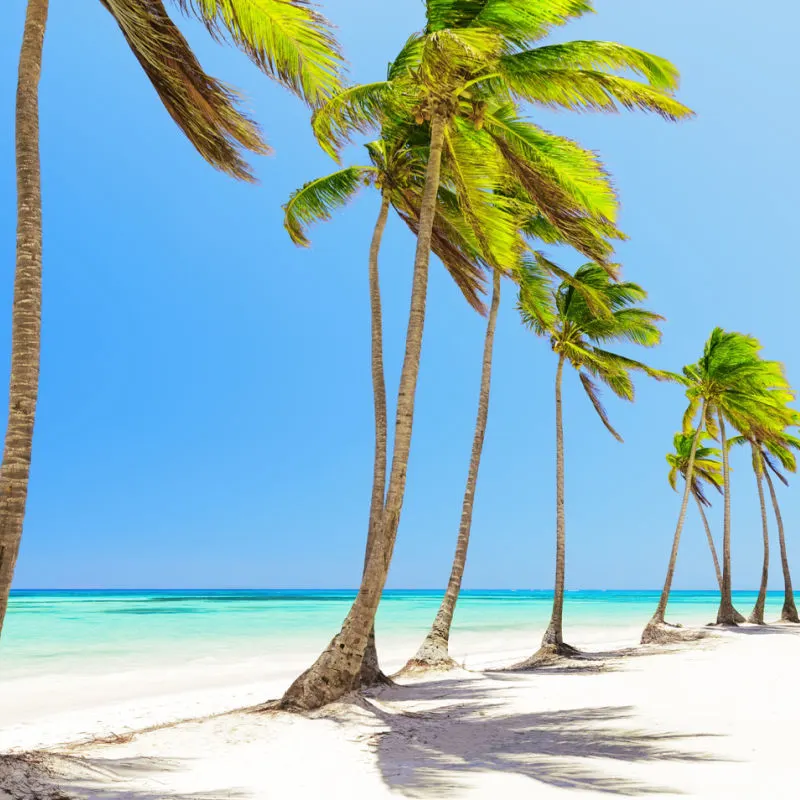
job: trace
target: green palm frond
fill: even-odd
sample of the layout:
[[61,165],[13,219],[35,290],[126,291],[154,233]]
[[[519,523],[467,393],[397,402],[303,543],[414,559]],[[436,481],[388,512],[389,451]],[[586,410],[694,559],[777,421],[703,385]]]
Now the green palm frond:
[[512,71],[527,73],[540,70],[606,70],[629,71],[645,79],[651,87],[670,92],[676,90],[679,84],[679,73],[675,66],[666,59],[631,47],[608,41],[578,41],[569,42],[539,47],[533,50],[503,57],[500,61]]
[[329,22],[305,0],[174,0],[183,13],[194,15],[203,22],[216,39],[229,39],[249,56],[261,70],[304,99],[309,105],[316,107],[339,91],[342,56]]
[[571,20],[593,11],[592,1],[588,0],[538,0],[534,4],[528,0],[486,0],[471,22],[474,26],[485,26],[498,31],[510,41],[519,46],[526,46],[544,37],[555,27],[563,25]]
[[654,113],[669,121],[679,121],[693,117],[695,113],[666,92],[637,82],[631,79],[596,71],[572,69],[546,69],[527,71],[519,65],[513,63],[506,65],[502,76],[505,84],[517,98],[548,108],[611,113],[617,113],[622,109]]
[[373,83],[353,86],[343,90],[314,112],[312,125],[315,136],[319,144],[325,152],[338,161],[338,154],[342,147],[349,142],[356,133],[366,133],[379,127],[381,122],[392,86],[387,80]]
[[263,155],[269,151],[255,123],[236,108],[238,97],[234,92],[204,72],[185,39],[169,17],[161,0],[101,0],[102,4],[113,16],[127,42],[169,114],[201,155],[216,168],[242,180],[254,181],[251,170],[241,154],[241,150]]
[[602,422],[609,432],[621,443],[624,441],[620,434],[615,430],[611,424],[606,411],[601,402],[599,396],[599,390],[586,373],[580,371],[579,377],[585,391]]
[[374,167],[363,167],[355,166],[341,170],[329,175],[309,182],[292,194],[289,200],[283,207],[285,214],[284,225],[294,243],[301,246],[310,246],[306,233],[307,226],[317,222],[330,220],[333,212],[347,204],[363,185],[373,182],[378,174]]

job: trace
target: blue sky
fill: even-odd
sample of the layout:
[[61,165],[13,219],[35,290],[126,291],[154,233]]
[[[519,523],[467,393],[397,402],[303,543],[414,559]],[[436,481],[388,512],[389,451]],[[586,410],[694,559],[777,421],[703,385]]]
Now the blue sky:
[[[208,168],[174,127],[105,10],[94,0],[54,3],[46,43],[42,97],[45,269],[42,379],[28,515],[15,585],[29,587],[351,587],[359,580],[371,478],[372,438],[366,256],[377,204],[369,193],[313,234],[313,248],[298,251],[283,232],[281,205],[295,187],[333,167],[311,140],[306,110],[233,51],[213,44],[196,23],[183,26],[207,70],[242,89],[276,153],[257,162],[260,187],[240,185]],[[675,369],[697,357],[713,325],[755,333],[770,357],[785,360],[790,379],[800,384],[800,361],[790,329],[800,285],[792,245],[800,173],[796,149],[794,33],[800,21],[800,7],[785,0],[769,15],[746,14],[744,5],[713,0],[652,3],[597,1],[598,14],[561,31],[561,38],[615,39],[673,59],[683,72],[681,98],[698,112],[697,120],[676,126],[641,116],[598,117],[536,112],[537,121],[600,152],[616,178],[630,241],[619,250],[626,276],[649,289],[649,306],[667,316],[663,346],[648,355],[653,364]],[[647,588],[660,586],[680,500],[667,486],[664,456],[684,408],[679,389],[641,383],[635,406],[608,399],[609,412],[627,443],[618,445],[595,418],[574,376],[566,376],[568,588]],[[554,511],[553,357],[547,346],[519,327],[510,283],[505,290],[497,336],[493,394],[465,585],[474,588],[549,588],[552,580]],[[406,503],[389,586],[432,589],[445,583],[452,555],[475,416],[484,321],[468,308],[437,262],[432,274]],[[380,80],[391,57],[423,17],[420,1],[327,0],[324,11],[336,23],[356,81]],[[15,223],[12,118],[24,0],[12,0],[0,33],[0,98],[7,122],[0,130],[0,310],[1,374],[6,375]],[[413,240],[395,219],[387,230],[382,259],[389,390],[396,391],[408,303]],[[733,517],[735,586],[756,587],[760,568],[760,530],[754,481],[743,452],[735,458]],[[679,588],[713,588],[713,571],[692,508],[675,584]],[[800,564],[800,504],[795,488],[782,493],[790,547]],[[711,515],[719,532],[720,502]]]

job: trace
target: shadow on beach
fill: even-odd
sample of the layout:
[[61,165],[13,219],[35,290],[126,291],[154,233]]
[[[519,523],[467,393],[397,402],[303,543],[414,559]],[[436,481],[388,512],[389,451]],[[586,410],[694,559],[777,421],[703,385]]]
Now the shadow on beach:
[[[375,736],[374,745],[381,774],[388,787],[409,797],[460,797],[472,772],[515,773],[542,784],[565,789],[588,790],[627,797],[671,793],[676,790],[615,775],[613,762],[627,763],[664,761],[687,762],[723,761],[712,754],[682,749],[681,743],[699,736],[647,731],[629,727],[624,722],[634,714],[631,706],[605,706],[532,713],[504,713],[504,696],[513,682],[524,692],[525,675],[490,673],[482,679],[447,679],[397,686],[378,692],[369,705],[386,729]],[[427,710],[402,711],[402,703],[446,700],[452,703]],[[398,704],[390,712],[382,705],[386,703]]]

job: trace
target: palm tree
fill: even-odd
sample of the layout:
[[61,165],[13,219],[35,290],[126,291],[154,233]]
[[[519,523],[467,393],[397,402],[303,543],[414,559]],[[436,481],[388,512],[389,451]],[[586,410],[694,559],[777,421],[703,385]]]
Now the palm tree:
[[[314,126],[319,141],[334,155],[354,134],[382,126],[388,117],[414,121],[425,130],[428,141],[427,168],[420,212],[405,353],[398,392],[392,461],[379,535],[375,535],[359,592],[341,629],[315,663],[292,684],[280,703],[285,709],[308,710],[334,701],[350,690],[358,674],[392,558],[404,497],[425,314],[431,237],[444,156],[450,160],[454,189],[481,243],[485,232],[505,223],[496,201],[508,172],[515,174],[533,203],[565,240],[601,263],[610,255],[607,241],[593,236],[600,216],[581,192],[578,177],[568,186],[559,183],[553,163],[577,158],[563,141],[539,129],[539,159],[531,159],[531,144],[515,136],[514,99],[576,110],[617,111],[619,106],[649,110],[675,120],[692,114],[672,97],[678,74],[669,61],[617,44],[584,42],[534,49],[529,47],[555,27],[592,8],[588,1],[540,0],[535,13],[515,0],[477,0],[455,3],[451,0],[426,0],[426,26],[422,32],[411,36],[389,69],[388,80],[347,89],[316,112]],[[485,116],[490,103],[507,100],[497,123]],[[612,74],[616,70],[630,70],[647,80],[648,85]],[[503,242],[512,249],[516,240],[516,232],[509,224]],[[491,264],[504,263],[495,253],[483,253]]]
[[800,450],[800,440],[784,432],[780,438],[772,440],[762,447],[762,457],[767,468],[764,474],[770,494],[779,534],[779,540],[785,593],[781,616],[781,621],[798,624],[800,620],[794,598],[791,575],[788,562],[783,521],[773,482],[769,472],[773,472],[786,486],[788,482],[776,462],[784,469],[794,473],[797,469],[796,456],[790,450]]
[[[42,242],[38,91],[45,29],[48,15],[48,0],[28,0],[19,67],[16,114],[16,146],[18,211],[16,272],[12,316],[12,343],[9,412],[0,477],[0,628],[1,632],[21,539],[25,512],[39,378]],[[241,151],[268,153],[257,126],[236,108],[236,95],[205,72],[159,0],[100,0],[113,16],[128,44],[170,115],[205,160],[241,181],[254,179]],[[266,73],[316,107],[339,88],[338,68],[342,59],[325,20],[299,0],[267,3],[257,12],[246,0],[175,0],[181,11],[197,15],[216,38],[229,37]]]
[[[388,428],[383,350],[382,314],[379,275],[379,251],[391,207],[414,232],[419,220],[420,199],[425,163],[419,146],[415,146],[397,130],[392,130],[393,140],[381,139],[365,145],[371,161],[370,166],[351,166],[310,182],[294,192],[285,206],[285,226],[295,244],[309,246],[305,228],[316,222],[329,220],[336,209],[348,203],[362,186],[372,186],[380,190],[381,204],[369,251],[369,284],[371,319],[371,353],[375,430],[373,481],[364,568],[383,512],[385,499]],[[473,232],[464,219],[455,197],[440,187],[440,197],[432,232],[432,249],[442,262],[471,306],[480,312],[485,311],[480,297],[483,281],[483,266]],[[373,626],[362,663],[360,686],[389,681],[379,667]]]
[[776,498],[769,473],[771,469],[783,482],[787,482],[776,463],[777,459],[783,467],[793,472],[796,471],[796,459],[791,449],[800,447],[800,442],[784,431],[772,435],[766,441],[756,435],[733,437],[729,445],[750,445],[752,465],[757,485],[762,523],[763,552],[762,571],[758,595],[748,622],[759,625],[765,625],[764,617],[769,573],[769,541],[766,505],[762,481],[766,478],[770,487],[776,519],[779,523],[783,572],[784,571],[785,597],[781,620],[792,621],[792,607],[796,616],[793,593],[780,512],[776,505]]
[[[595,264],[587,264],[576,271],[573,281],[561,283],[554,293],[556,313],[553,325],[541,325],[540,317],[521,294],[519,308],[523,323],[539,336],[548,337],[552,350],[557,356],[555,384],[556,456],[556,561],[554,599],[551,620],[542,640],[541,648],[531,657],[516,667],[523,668],[542,665],[562,656],[574,655],[577,651],[563,641],[563,623],[566,530],[564,487],[564,448],[562,398],[563,367],[570,366],[577,372],[583,388],[596,412],[607,429],[620,443],[623,439],[612,426],[600,399],[596,380],[606,385],[620,398],[629,401],[635,399],[631,372],[641,371],[660,380],[669,379],[668,373],[653,369],[642,363],[602,348],[609,342],[626,342],[648,347],[658,344],[661,338],[659,322],[664,318],[637,305],[647,297],[645,292],[638,284],[614,281],[604,269]],[[602,300],[602,309],[595,308],[576,287],[578,283],[590,288],[593,298]]]
[[[722,573],[713,537],[705,510],[711,504],[702,488],[704,484],[712,487],[722,494],[723,475],[719,449],[704,446],[704,442],[711,438],[707,432],[701,432],[695,457],[691,492],[695,499],[701,518],[712,558],[719,589],[722,590]],[[695,430],[687,433],[677,432],[673,440],[674,451],[667,455],[667,461],[670,466],[668,480],[672,489],[677,491],[677,478],[679,474],[686,478]],[[737,611],[735,620],[742,623],[746,619]]]
[[[781,366],[775,362],[764,361],[759,356],[760,344],[752,337],[715,328],[705,345],[701,360],[683,369],[689,404],[684,416],[684,431],[695,430],[686,470],[686,483],[673,542],[664,586],[655,612],[642,634],[642,643],[660,643],[683,637],[666,624],[665,615],[692,485],[697,448],[703,430],[720,439],[723,465],[724,522],[723,529],[723,561],[721,599],[717,620],[719,624],[736,625],[737,614],[732,602],[730,530],[730,485],[726,421],[738,429],[770,430],[787,416],[785,397],[779,394],[786,383]],[[699,422],[695,423],[699,411]]]

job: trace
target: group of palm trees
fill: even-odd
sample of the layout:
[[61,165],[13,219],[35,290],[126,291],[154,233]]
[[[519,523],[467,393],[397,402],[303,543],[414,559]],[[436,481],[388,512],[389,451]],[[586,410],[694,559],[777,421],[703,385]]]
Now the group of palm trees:
[[[549,45],[540,43],[553,29],[594,10],[590,0],[425,0],[425,27],[411,35],[390,65],[385,81],[345,87],[341,75],[342,57],[325,19],[301,0],[173,0],[180,11],[198,16],[216,39],[227,40],[247,53],[258,67],[313,108],[312,127],[319,145],[337,161],[344,146],[358,137],[368,138],[365,160],[304,184],[285,204],[285,227],[295,244],[308,245],[307,227],[330,217],[366,185],[380,192],[380,206],[368,257],[375,437],[373,484],[361,587],[341,629],[315,663],[292,684],[279,705],[302,710],[320,707],[361,686],[383,680],[375,646],[374,621],[391,562],[404,499],[425,316],[430,253],[435,253],[474,310],[485,314],[484,287],[491,283],[476,425],[452,570],[437,618],[407,669],[452,666],[447,644],[466,561],[477,480],[488,417],[494,336],[503,280],[513,282],[522,323],[536,335],[548,338],[555,356],[557,549],[553,613],[540,649],[521,666],[539,665],[575,652],[563,639],[565,544],[562,384],[565,366],[572,367],[601,422],[619,439],[599,399],[599,383],[624,400],[634,399],[633,373],[685,383],[691,402],[672,467],[686,477],[686,488],[662,600],[644,636],[651,641],[668,635],[664,615],[690,493],[704,506],[703,481],[722,488],[726,502],[719,622],[732,624],[728,445],[740,442],[751,445],[765,524],[765,577],[768,555],[762,481],[764,475],[779,515],[770,469],[795,468],[788,428],[798,421],[787,405],[792,396],[779,365],[759,359],[757,342],[747,337],[715,330],[701,360],[676,376],[605,348],[619,342],[650,347],[660,342],[659,316],[639,306],[647,295],[638,285],[620,280],[613,244],[626,238],[617,225],[618,198],[599,156],[575,142],[547,131],[526,116],[533,107],[602,112],[642,110],[674,122],[693,116],[675,97],[679,73],[667,60],[614,42],[578,41]],[[17,122],[18,227],[9,416],[0,480],[0,631],[22,533],[38,386],[42,240],[38,132],[38,87],[48,0],[28,0],[19,74]],[[102,0],[174,120],[207,162],[241,180],[253,180],[242,152],[266,152],[258,127],[238,110],[236,95],[205,73],[159,0]],[[411,299],[390,456],[379,267],[382,236],[392,209],[416,236]],[[547,244],[571,246],[589,261],[572,275],[540,251]],[[783,617],[796,620],[787,565],[787,604]],[[704,445],[709,436],[721,440],[722,468],[716,466],[717,451]],[[726,439],[726,421],[739,432],[733,440]],[[762,621],[765,580],[759,598]],[[786,548],[778,515],[782,555]]]

